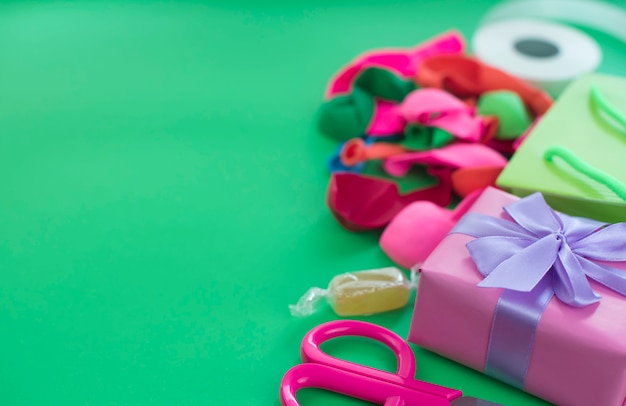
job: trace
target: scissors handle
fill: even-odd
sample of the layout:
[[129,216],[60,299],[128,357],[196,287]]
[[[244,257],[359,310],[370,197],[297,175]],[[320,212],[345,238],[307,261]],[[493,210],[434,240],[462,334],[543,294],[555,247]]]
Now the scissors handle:
[[[301,354],[303,362],[319,364],[349,372],[381,382],[386,382],[420,392],[430,394],[450,400],[463,396],[460,391],[425,382],[415,380],[414,377],[416,368],[414,355],[409,345],[399,336],[393,332],[380,326],[367,322],[352,320],[338,320],[322,324],[314,328],[304,337],[301,349]],[[320,345],[331,339],[345,336],[353,336],[369,338],[384,344],[393,351],[397,360],[397,369],[395,374],[332,357],[321,350]]]
[[389,383],[348,371],[336,369],[323,364],[307,363],[295,366],[286,373],[281,384],[280,397],[282,406],[299,406],[296,396],[298,390],[304,388],[319,388],[377,404],[387,406],[450,406],[450,400],[440,396],[413,390],[413,389]]
[[304,337],[301,349],[301,354],[303,362],[311,362],[354,371],[364,368],[369,372],[371,368],[366,367],[330,356],[321,350],[320,346],[325,342],[335,338],[348,336],[365,337],[380,342],[392,350],[397,360],[397,369],[396,374],[402,377],[413,379],[416,367],[413,352],[407,343],[400,337],[389,330],[374,324],[355,320],[338,320],[322,324],[312,329]]

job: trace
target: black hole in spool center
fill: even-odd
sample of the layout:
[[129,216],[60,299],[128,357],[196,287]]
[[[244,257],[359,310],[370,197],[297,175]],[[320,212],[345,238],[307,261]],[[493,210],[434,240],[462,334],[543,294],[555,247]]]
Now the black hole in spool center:
[[517,51],[527,56],[538,58],[548,58],[557,55],[559,52],[559,48],[555,45],[547,40],[532,38],[528,38],[524,39],[521,39],[515,42],[514,46]]

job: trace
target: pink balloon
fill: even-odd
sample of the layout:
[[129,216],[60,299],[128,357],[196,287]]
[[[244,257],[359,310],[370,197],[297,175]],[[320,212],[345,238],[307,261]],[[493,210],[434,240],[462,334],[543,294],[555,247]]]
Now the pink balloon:
[[477,143],[482,138],[486,126],[483,118],[475,116],[475,109],[469,106],[448,92],[435,88],[423,88],[411,92],[403,101],[398,110],[403,119],[410,123],[417,123],[425,126],[436,127],[446,130],[458,139]]
[[400,177],[405,176],[412,165],[416,164],[445,166],[454,168],[487,167],[497,167],[506,165],[507,161],[505,157],[496,151],[482,144],[456,143],[437,149],[428,150],[395,155],[386,159],[383,163],[383,167],[387,173],[393,176]]
[[388,136],[403,133],[406,122],[399,113],[398,108],[398,104],[392,102],[379,99],[376,99],[375,110],[368,129],[366,130],[368,136]]
[[386,227],[380,238],[380,245],[383,251],[397,264],[406,268],[411,268],[422,263],[449,232],[482,193],[483,189],[479,189],[466,196],[453,211],[439,206],[429,201],[418,201],[409,205],[397,214]]
[[335,75],[328,86],[325,97],[329,99],[338,94],[350,93],[352,84],[357,75],[365,68],[374,66],[386,68],[404,78],[411,79],[415,77],[417,72],[417,66],[428,57],[441,54],[459,54],[464,52],[464,40],[460,33],[453,31],[437,37],[412,49],[380,50],[365,53],[346,66]]

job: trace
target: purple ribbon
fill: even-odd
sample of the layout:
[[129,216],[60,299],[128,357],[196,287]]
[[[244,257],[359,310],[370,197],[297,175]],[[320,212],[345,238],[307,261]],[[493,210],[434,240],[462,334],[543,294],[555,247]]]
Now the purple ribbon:
[[547,204],[539,192],[503,207],[507,220],[475,213],[466,214],[451,232],[465,234],[476,238],[467,244],[467,248],[479,271],[485,277],[477,286],[505,289],[499,299],[495,312],[488,347],[484,372],[523,389],[537,325],[543,311],[554,295],[569,306],[583,307],[597,302],[602,298],[592,290],[588,277],[626,297],[626,272],[597,262],[602,261],[614,262],[626,260],[626,223],[608,225],[593,220],[568,216],[554,212]]

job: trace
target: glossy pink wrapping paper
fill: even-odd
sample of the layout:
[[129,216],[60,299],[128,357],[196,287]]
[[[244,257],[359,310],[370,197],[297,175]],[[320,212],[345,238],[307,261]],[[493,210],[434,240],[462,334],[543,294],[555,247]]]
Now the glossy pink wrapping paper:
[[[554,297],[542,315],[537,330],[524,390],[558,405],[577,406],[626,406],[626,298],[592,281],[592,288],[603,297],[600,303],[582,308],[570,307]],[[492,318],[501,289],[476,287],[482,278],[464,245],[473,238],[459,234],[449,234],[435,249],[422,266],[409,340],[415,344],[480,371],[484,369]],[[488,188],[477,200],[469,211],[495,216],[501,216],[503,206],[518,198],[493,188]],[[626,263],[612,263],[611,266],[626,270]]]

